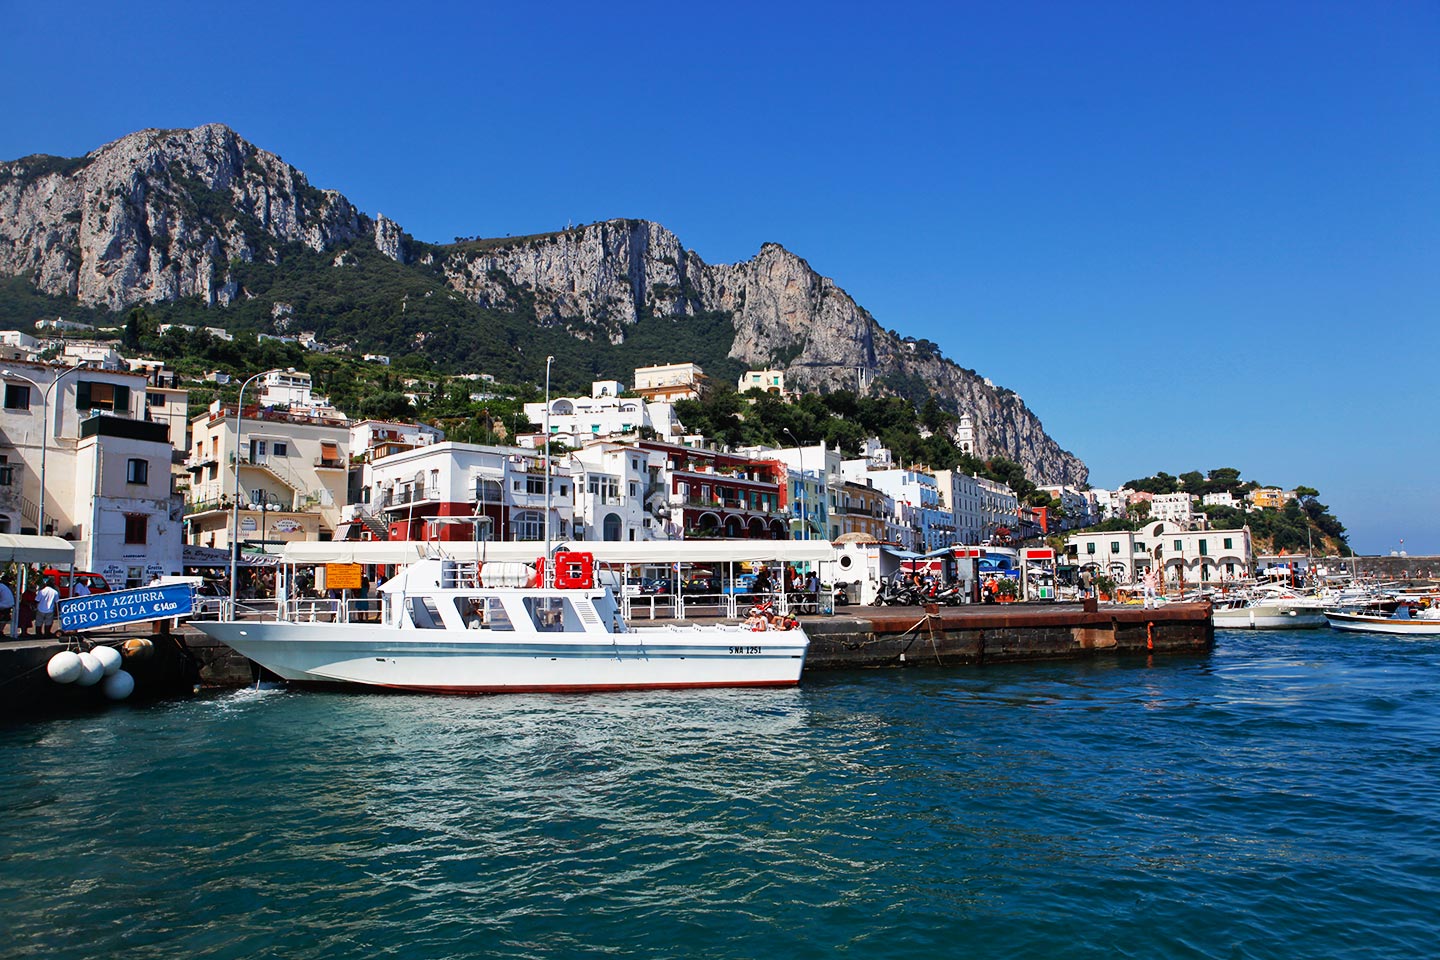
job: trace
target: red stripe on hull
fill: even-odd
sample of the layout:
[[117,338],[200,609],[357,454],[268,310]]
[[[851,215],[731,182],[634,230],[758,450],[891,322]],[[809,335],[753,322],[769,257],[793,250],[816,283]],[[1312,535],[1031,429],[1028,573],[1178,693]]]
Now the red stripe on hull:
[[764,688],[789,687],[798,686],[798,681],[751,681],[747,682],[715,682],[639,684],[491,686],[472,687],[468,686],[413,686],[343,683],[349,687],[379,687],[391,691],[434,693],[458,695],[473,695],[519,693],[568,693],[613,692],[686,689]]

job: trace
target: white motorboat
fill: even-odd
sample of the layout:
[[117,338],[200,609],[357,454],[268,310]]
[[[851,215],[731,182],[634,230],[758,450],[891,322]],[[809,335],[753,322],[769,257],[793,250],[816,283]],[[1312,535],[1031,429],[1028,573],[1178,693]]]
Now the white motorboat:
[[1225,600],[1215,601],[1212,611],[1212,622],[1217,629],[1312,629],[1325,627],[1327,623],[1323,602],[1316,598],[1287,593],[1252,596],[1239,596]]
[[1330,627],[1342,631],[1365,632],[1413,636],[1440,636],[1440,609],[1432,608],[1412,616],[1401,616],[1353,611],[1327,610],[1325,615]]
[[413,563],[381,586],[377,622],[350,622],[362,614],[337,601],[293,601],[281,605],[279,619],[197,622],[193,625],[285,680],[454,693],[607,691],[675,688],[792,686],[798,683],[808,646],[804,628],[781,629],[753,617],[753,625],[720,624],[631,627],[624,622],[614,593],[595,583],[590,554],[557,553],[552,585],[540,585],[536,567],[513,563],[462,564],[436,557]]

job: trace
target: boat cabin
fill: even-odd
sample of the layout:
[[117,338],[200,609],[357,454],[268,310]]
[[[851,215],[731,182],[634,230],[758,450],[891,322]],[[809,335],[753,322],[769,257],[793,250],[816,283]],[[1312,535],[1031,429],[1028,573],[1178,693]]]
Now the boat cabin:
[[527,565],[504,563],[484,565],[428,558],[408,566],[380,587],[383,624],[404,629],[574,634],[615,633],[627,632],[616,598],[607,587],[571,588],[534,586],[535,569]]

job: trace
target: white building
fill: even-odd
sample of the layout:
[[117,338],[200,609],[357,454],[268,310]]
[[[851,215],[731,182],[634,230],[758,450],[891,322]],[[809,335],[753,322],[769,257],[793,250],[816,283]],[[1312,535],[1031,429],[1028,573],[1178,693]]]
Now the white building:
[[840,491],[845,481],[842,452],[823,443],[809,446],[782,448],[742,448],[738,451],[760,459],[772,459],[783,463],[788,470],[786,504],[790,506],[792,514],[791,535],[794,539],[833,539],[839,535],[830,518],[840,507]]
[[296,540],[329,540],[335,535],[347,497],[350,434],[347,420],[265,409],[256,410],[241,419],[238,439],[234,405],[222,406],[218,399],[207,412],[191,420],[191,453],[186,465],[192,476],[188,505],[188,543],[223,548],[231,546],[237,441],[239,449],[239,539],[254,544]]
[[941,504],[954,515],[955,541],[962,544],[979,544],[984,536],[985,517],[982,505],[984,492],[975,476],[956,470],[936,470],[935,477],[941,498]]
[[1222,582],[1243,578],[1253,573],[1254,560],[1249,527],[1233,530],[1190,530],[1172,521],[1153,521],[1137,532],[1077,533],[1068,536],[1066,550],[1069,560],[1082,568],[1110,576],[1119,583],[1132,583],[1151,568],[1163,569],[1166,584],[1178,586]]
[[618,443],[600,442],[587,445],[569,456],[574,485],[574,533],[576,538],[593,541],[643,541],[671,539],[667,530],[668,504],[668,484],[663,480],[667,457],[661,452]]
[[1202,506],[1216,506],[1233,508],[1237,509],[1243,507],[1243,501],[1237,501],[1230,491],[1222,491],[1215,493],[1208,493],[1202,496]]
[[11,364],[0,375],[4,383],[3,407],[0,411],[0,532],[25,533],[47,532],[75,542],[77,567],[104,575],[114,588],[142,584],[155,574],[180,572],[182,503],[173,494],[171,476],[172,449],[166,424],[144,420],[146,378],[132,373],[41,364]]
[[[545,539],[546,473],[543,454],[512,447],[497,447],[444,441],[397,453],[366,464],[360,504],[355,513],[361,519],[378,518],[391,539],[436,540],[541,540]],[[569,464],[556,459],[550,470],[550,531],[553,538],[572,537],[574,495]]]
[[1151,500],[1151,508],[1149,516],[1150,520],[1167,520],[1179,523],[1187,523],[1193,516],[1193,499],[1191,494],[1181,492],[1170,494],[1157,494]]
[[[592,384],[592,396],[576,398],[553,398],[550,402],[548,423],[550,439],[577,448],[596,440],[638,435],[642,428],[654,431],[657,438],[668,439],[680,435],[683,429],[675,417],[672,403],[665,401],[647,401],[639,398],[618,396],[620,384],[615,381],[597,381]],[[546,406],[544,402],[524,404],[523,410],[527,419],[543,428],[546,423]]]
[[955,519],[953,513],[942,505],[936,476],[918,470],[901,468],[875,469],[869,460],[848,460],[841,463],[844,478],[853,482],[867,483],[893,499],[895,506],[897,526],[895,531],[901,545],[923,552],[948,546],[955,541]]
[[975,477],[981,492],[981,535],[978,542],[984,544],[1012,538],[1017,534],[1019,525],[1019,505],[1017,495],[1007,484],[982,477]]
[[1099,519],[1094,513],[1094,502],[1087,492],[1068,485],[1047,485],[1036,488],[1059,502],[1064,514],[1059,520],[1059,529],[1071,529],[1090,525]]
[[1133,492],[1124,487],[1114,491],[1098,488],[1092,488],[1089,493],[1094,502],[1099,513],[1099,520],[1105,520],[1126,517]]
[[673,402],[682,399],[697,399],[707,392],[709,387],[708,378],[696,363],[679,363],[636,368],[634,391],[648,401],[658,401]]
[[67,366],[83,363],[92,369],[117,370],[127,369],[126,361],[116,349],[114,344],[95,341],[67,341],[64,346],[60,360]]

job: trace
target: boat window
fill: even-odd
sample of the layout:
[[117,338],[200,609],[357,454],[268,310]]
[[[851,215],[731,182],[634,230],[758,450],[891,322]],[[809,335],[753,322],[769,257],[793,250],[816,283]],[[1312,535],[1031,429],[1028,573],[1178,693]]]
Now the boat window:
[[428,597],[407,597],[407,606],[411,620],[415,627],[421,629],[443,629],[444,625],[432,599]]
[[463,596],[455,598],[456,607],[467,629],[485,629],[497,631],[513,631],[514,627],[499,599],[492,596]]
[[583,629],[576,616],[573,607],[567,599],[562,597],[529,597],[524,599],[525,608],[538,632],[559,632],[567,630],[577,631]]

